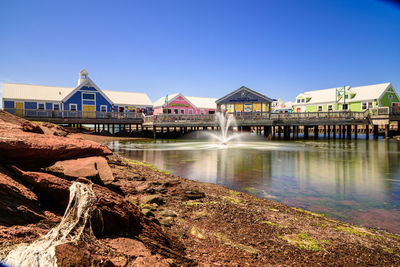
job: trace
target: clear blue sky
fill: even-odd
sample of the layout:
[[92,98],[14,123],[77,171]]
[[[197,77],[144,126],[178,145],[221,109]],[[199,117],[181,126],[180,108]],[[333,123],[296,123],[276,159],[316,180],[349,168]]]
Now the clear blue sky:
[[192,96],[220,97],[244,85],[270,97],[293,101],[297,94],[306,90],[322,89],[346,85],[357,86],[391,81],[395,88],[400,92],[400,7],[386,1],[372,0],[339,1],[319,0],[312,1],[302,0],[207,0],[79,1],[41,1],[1,0],[0,5],[0,81],[73,87],[77,84],[78,72],[85,67],[93,81],[102,89],[146,92],[153,101],[162,96],[177,92]]

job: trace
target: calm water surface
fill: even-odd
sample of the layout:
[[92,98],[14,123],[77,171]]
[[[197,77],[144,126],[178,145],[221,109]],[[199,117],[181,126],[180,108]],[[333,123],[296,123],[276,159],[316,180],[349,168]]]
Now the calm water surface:
[[400,233],[400,142],[377,140],[332,140],[310,141],[255,141],[231,143],[225,147],[214,142],[190,140],[160,140],[152,142],[115,142],[108,144],[112,149],[130,158],[150,163],[160,169],[169,171],[174,174],[199,181],[225,185],[233,189],[282,202],[288,205],[324,213],[331,217],[345,221],[372,227],[381,228]]

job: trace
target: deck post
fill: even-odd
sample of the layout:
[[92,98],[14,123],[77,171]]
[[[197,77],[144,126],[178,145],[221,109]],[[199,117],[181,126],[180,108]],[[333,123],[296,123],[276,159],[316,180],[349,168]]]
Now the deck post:
[[365,127],[365,131],[367,141],[369,138],[369,124],[366,124]]
[[326,127],[327,127],[326,131],[327,129],[327,136],[329,140],[331,136],[330,137],[331,131],[331,125],[327,125]]
[[157,127],[153,126],[153,139],[156,139],[156,128]]
[[358,137],[358,125],[356,125],[358,124],[354,125],[354,138],[357,139]]
[[272,137],[273,141],[275,138],[276,130],[275,126],[272,126]]
[[319,131],[319,126],[314,126],[314,139],[318,139]]
[[351,139],[352,127],[352,125],[347,125],[347,138],[350,139]]
[[385,138],[390,138],[390,124],[386,124],[385,127]]
[[333,129],[332,128],[332,133],[333,139],[336,139],[336,125],[332,125]]
[[[326,137],[327,133],[327,125],[324,125],[324,137]],[[328,125],[328,127],[329,127],[329,126]],[[329,131],[329,130],[328,129],[328,131]],[[329,136],[329,133],[328,134]]]
[[304,139],[308,139],[309,137],[309,131],[308,126],[303,126],[304,128]]

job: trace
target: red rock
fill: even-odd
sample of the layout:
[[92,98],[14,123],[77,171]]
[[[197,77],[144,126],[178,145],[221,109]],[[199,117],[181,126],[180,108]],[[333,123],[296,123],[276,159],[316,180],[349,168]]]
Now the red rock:
[[68,267],[92,266],[97,266],[98,262],[92,258],[87,245],[83,242],[78,242],[77,244],[73,243],[67,243],[59,245],[55,247],[55,252],[57,260],[57,266]]
[[[187,261],[183,255],[184,248],[181,242],[165,233],[160,227],[143,216],[138,207],[134,205],[116,193],[104,187],[94,184],[93,189],[96,195],[97,199],[95,211],[91,218],[91,224],[94,235],[98,237],[122,236],[140,238],[153,253],[157,253],[166,257],[171,257],[183,261]],[[24,172],[13,166],[14,171],[18,173],[23,181],[31,186],[40,199],[45,199],[54,205],[58,205],[65,209],[68,201],[69,193],[69,188],[72,183],[68,181],[50,174],[35,172]],[[78,181],[82,181],[91,182],[81,177]]]
[[0,162],[9,163],[19,166],[40,168],[50,166],[57,161],[93,156],[102,156],[112,154],[111,150],[104,146],[95,142],[54,136],[50,135],[44,135],[24,132],[19,130],[4,130],[0,122]]
[[103,157],[89,157],[87,158],[83,158],[56,162],[53,166],[47,168],[46,171],[50,172],[59,176],[61,175],[68,178],[75,180],[79,177],[84,177],[89,179],[98,184],[108,184],[113,183],[114,179],[111,168],[109,166],[106,159]]
[[37,133],[42,134],[44,133],[40,126],[36,124],[22,118],[13,115],[7,112],[3,111],[0,110],[0,121],[3,122],[13,124],[17,126],[24,131]]
[[119,253],[132,257],[146,257],[151,256],[151,251],[147,248],[146,248],[142,242],[129,238],[121,237],[120,238],[110,239],[106,239],[102,241],[112,248],[118,253]]
[[16,181],[8,175],[4,169],[0,168],[0,190],[1,194],[0,201],[0,224],[5,225],[24,224],[36,222],[40,220],[45,218],[40,208],[40,204],[37,197],[34,193],[24,186]]

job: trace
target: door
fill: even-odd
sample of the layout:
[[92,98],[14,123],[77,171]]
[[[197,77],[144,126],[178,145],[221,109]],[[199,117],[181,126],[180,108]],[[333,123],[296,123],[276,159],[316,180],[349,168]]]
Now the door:
[[24,114],[24,102],[17,102],[15,103],[16,115],[19,116],[23,116]]
[[95,107],[94,105],[83,105],[83,110],[82,108],[83,113],[84,114],[82,114],[84,118],[96,118]]
[[296,111],[296,112],[300,113],[301,112],[301,108],[298,107]]

